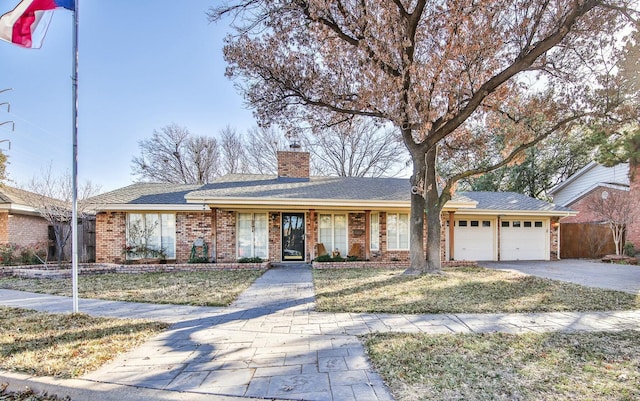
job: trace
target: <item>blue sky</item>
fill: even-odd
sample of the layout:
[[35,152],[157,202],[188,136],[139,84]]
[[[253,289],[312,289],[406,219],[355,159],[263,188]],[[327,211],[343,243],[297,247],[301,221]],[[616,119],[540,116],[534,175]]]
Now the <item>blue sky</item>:
[[[233,83],[224,76],[225,64],[222,54],[223,39],[228,29],[226,24],[209,24],[204,12],[218,0],[192,0],[181,2],[162,0],[145,1],[135,0],[80,0],[79,57],[79,137],[78,174],[80,182],[88,180],[101,186],[104,192],[133,183],[131,173],[131,158],[139,153],[137,141],[150,137],[154,131],[172,123],[187,127],[193,134],[217,136],[221,129],[229,125],[243,132],[255,124],[251,111],[247,110]],[[71,92],[72,56],[72,14],[69,10],[56,10],[41,50],[25,49],[0,41],[0,90],[10,88],[14,89],[0,94],[0,102],[11,102],[11,111],[7,113],[6,106],[0,107],[0,121],[15,120],[15,131],[11,132],[11,124],[0,125],[0,139],[11,139],[11,150],[6,142],[0,145],[9,157],[8,173],[11,185],[24,184],[51,164],[54,171],[60,173],[71,170],[72,151]],[[0,0],[0,15],[13,8],[19,0]]]

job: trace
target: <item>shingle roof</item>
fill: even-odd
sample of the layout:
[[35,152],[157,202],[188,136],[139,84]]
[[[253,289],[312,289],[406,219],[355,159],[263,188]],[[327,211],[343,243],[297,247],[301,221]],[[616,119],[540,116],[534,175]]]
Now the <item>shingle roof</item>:
[[177,205],[186,204],[185,194],[198,189],[203,185],[159,183],[136,183],[125,187],[118,189],[90,198],[90,203],[98,205],[121,204],[168,204]]
[[553,204],[545,201],[530,197],[519,193],[511,192],[461,192],[460,194],[477,202],[476,209],[487,210],[520,211],[560,212],[571,212],[571,209]]
[[[253,200],[262,198],[282,199],[285,206],[287,200],[335,200],[356,201],[360,200],[375,201],[406,202],[408,208],[410,201],[410,184],[408,179],[396,178],[328,177],[312,177],[308,179],[296,179],[265,175],[231,174],[220,178],[213,183],[202,185],[194,185],[159,183],[138,183],[91,198],[92,203],[103,205],[101,209],[109,210],[108,205],[187,205],[189,199],[192,204],[203,201],[246,198]],[[507,192],[461,192],[455,194],[453,200],[457,202],[477,203],[476,209],[485,210],[561,212],[572,210],[517,193]]]
[[226,176],[216,181],[188,194],[186,198],[193,199],[220,198],[271,198],[294,199],[332,199],[355,200],[410,201],[410,185],[408,179],[388,178],[335,177],[312,177],[308,179],[285,178],[265,175],[249,175],[235,174]]

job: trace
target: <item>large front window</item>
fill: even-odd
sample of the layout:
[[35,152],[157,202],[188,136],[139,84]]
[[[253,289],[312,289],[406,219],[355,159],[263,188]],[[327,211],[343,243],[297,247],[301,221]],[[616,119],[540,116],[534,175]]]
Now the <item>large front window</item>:
[[325,247],[329,253],[335,252],[339,252],[342,256],[346,256],[348,250],[347,245],[347,216],[344,214],[319,214],[319,242],[324,244]]
[[126,255],[127,259],[154,258],[163,257],[171,259],[175,258],[176,239],[175,218],[175,214],[149,213],[131,213],[127,215],[127,221],[126,244],[127,242]]
[[370,213],[370,251],[379,251],[379,213]]
[[268,218],[266,213],[238,213],[237,223],[238,227],[237,233],[237,258],[247,258],[258,257],[264,259],[268,259]]
[[402,213],[387,213],[387,242],[389,250],[409,250],[409,218],[408,214]]

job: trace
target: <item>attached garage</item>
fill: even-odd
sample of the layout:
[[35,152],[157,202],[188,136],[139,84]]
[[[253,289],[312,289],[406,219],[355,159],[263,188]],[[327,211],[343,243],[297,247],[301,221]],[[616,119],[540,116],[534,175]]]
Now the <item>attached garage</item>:
[[500,260],[506,261],[515,260],[549,260],[550,256],[549,249],[548,220],[526,218],[524,219],[516,219],[502,220],[500,223]]
[[[484,218],[475,218],[465,218],[455,219],[453,259],[458,260],[473,260],[477,261],[488,260],[496,260],[495,249],[495,220]],[[447,230],[447,244],[449,239]],[[448,259],[452,259],[450,255],[447,255]]]

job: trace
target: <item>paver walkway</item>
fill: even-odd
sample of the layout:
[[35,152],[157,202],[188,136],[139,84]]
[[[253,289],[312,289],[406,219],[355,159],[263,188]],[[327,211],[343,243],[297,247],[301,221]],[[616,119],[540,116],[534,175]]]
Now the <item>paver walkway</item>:
[[[378,374],[372,370],[357,335],[385,331],[439,333],[500,331],[514,333],[568,330],[604,330],[611,331],[640,328],[640,311],[624,311],[581,313],[564,312],[519,314],[469,314],[413,315],[328,313],[313,312],[315,300],[310,268],[304,266],[289,266],[270,269],[229,308],[217,308],[143,304],[81,299],[80,311],[94,315],[133,318],[142,317],[175,323],[171,328],[135,350],[119,357],[111,363],[83,378],[98,383],[122,384],[134,387],[182,392],[174,394],[210,394],[258,398],[320,401],[393,400]],[[5,290],[0,290],[0,304],[57,312],[67,312],[72,309],[70,298]]]

